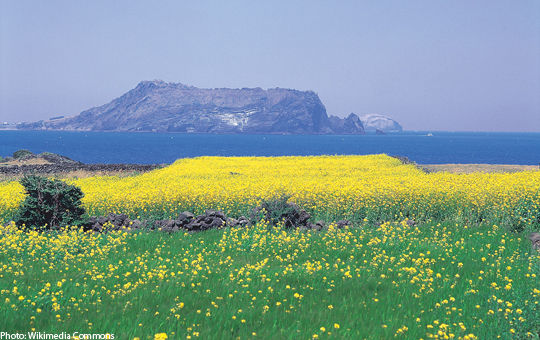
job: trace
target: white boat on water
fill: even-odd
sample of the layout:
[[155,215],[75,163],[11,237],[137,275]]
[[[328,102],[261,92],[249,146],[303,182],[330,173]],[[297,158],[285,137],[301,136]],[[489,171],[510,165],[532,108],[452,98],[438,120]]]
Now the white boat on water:
[[434,135],[431,133],[429,133],[425,136],[430,136],[430,137]]

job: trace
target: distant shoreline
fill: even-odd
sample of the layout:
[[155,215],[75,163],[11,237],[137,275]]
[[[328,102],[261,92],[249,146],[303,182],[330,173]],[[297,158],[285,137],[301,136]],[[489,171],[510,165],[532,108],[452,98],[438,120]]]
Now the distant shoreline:
[[487,173],[511,173],[525,171],[540,171],[540,165],[526,165],[504,164],[452,164],[417,164],[417,166],[428,172],[439,172],[462,173],[484,172]]

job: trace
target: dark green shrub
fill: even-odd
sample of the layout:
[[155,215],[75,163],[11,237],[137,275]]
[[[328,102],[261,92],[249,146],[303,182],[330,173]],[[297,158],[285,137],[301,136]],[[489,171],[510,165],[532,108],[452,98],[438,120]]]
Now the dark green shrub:
[[25,228],[43,230],[58,226],[72,225],[81,221],[81,218],[85,211],[82,205],[81,199],[84,195],[78,187],[68,184],[56,179],[51,180],[43,177],[32,175],[21,178],[20,183],[24,186],[27,196],[20,206],[15,219],[15,223],[19,226],[25,225]]
[[25,149],[20,149],[22,150],[18,150],[13,153],[13,158],[15,159],[19,159],[28,156],[33,155],[34,154],[30,151]]
[[270,224],[275,226],[279,224],[286,228],[294,228],[306,225],[310,216],[307,212],[299,207],[294,203],[287,202],[291,196],[282,195],[277,197],[265,200],[263,200],[260,206],[255,211],[262,215],[262,218]]

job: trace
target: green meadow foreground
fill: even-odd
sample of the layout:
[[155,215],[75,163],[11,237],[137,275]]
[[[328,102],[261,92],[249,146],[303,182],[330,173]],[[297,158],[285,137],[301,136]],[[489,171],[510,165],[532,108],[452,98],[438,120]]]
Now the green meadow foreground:
[[[66,180],[80,186],[85,194],[84,207],[93,214],[124,211],[134,218],[159,218],[187,210],[198,213],[206,208],[220,209],[235,217],[280,192],[329,225],[323,231],[287,229],[262,221],[248,227],[211,230],[197,233],[148,231],[96,233],[74,227],[52,232],[23,231],[12,223],[0,228],[0,330],[10,332],[40,331],[50,333],[114,333],[116,339],[251,338],[315,338],[508,339],[523,338],[538,339],[540,328],[540,256],[526,236],[539,226],[540,172],[507,174],[427,174],[384,155],[371,156],[248,158],[202,158],[178,161],[172,166],[134,177],[101,177]],[[25,195],[15,181],[0,183],[0,216],[8,222]],[[347,217],[353,225],[340,229],[330,222]]]

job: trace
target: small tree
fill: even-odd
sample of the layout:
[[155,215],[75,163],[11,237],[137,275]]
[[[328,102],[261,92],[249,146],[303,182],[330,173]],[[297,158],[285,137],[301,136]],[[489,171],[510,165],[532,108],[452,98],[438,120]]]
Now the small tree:
[[24,225],[29,228],[42,230],[57,226],[64,226],[79,222],[85,211],[82,205],[81,199],[84,195],[78,187],[68,184],[56,179],[51,180],[46,178],[34,175],[29,175],[22,178],[19,182],[24,186],[27,196],[19,208],[15,220],[16,224],[20,226]]

